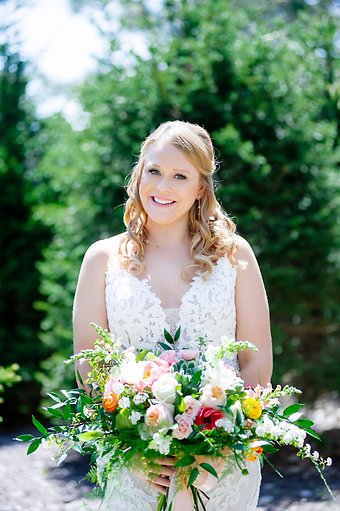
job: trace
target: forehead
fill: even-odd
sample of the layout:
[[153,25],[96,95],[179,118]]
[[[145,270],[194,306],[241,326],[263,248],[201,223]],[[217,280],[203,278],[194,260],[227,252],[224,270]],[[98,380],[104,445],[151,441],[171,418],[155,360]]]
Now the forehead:
[[182,151],[177,148],[167,140],[161,140],[153,143],[147,150],[145,157],[145,166],[156,165],[166,170],[184,170],[191,173],[199,173],[195,166],[192,164]]

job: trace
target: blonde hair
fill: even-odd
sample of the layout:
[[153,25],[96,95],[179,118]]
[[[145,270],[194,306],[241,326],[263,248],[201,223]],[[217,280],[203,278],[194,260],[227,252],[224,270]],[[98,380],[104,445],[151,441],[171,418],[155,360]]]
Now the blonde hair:
[[121,243],[119,251],[123,263],[129,272],[139,275],[143,272],[144,267],[143,263],[145,246],[147,242],[147,214],[143,208],[139,193],[139,187],[145,162],[145,156],[148,149],[152,144],[164,138],[183,153],[190,162],[199,171],[204,192],[200,205],[195,201],[189,212],[189,231],[192,237],[190,251],[193,262],[183,270],[183,278],[187,278],[184,271],[194,266],[206,276],[212,272],[214,263],[226,254],[235,266],[234,254],[236,250],[235,232],[236,228],[235,224],[231,219],[222,209],[215,196],[213,175],[217,168],[217,164],[211,139],[207,131],[201,126],[187,122],[177,120],[162,123],[159,127],[148,136],[142,144],[138,162],[134,167],[127,187],[128,199],[125,206],[124,221],[127,231]]

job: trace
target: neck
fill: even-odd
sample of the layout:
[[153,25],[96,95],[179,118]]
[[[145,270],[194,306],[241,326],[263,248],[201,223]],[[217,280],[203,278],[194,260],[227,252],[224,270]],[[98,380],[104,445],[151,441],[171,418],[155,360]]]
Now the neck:
[[148,245],[156,247],[160,249],[173,249],[177,247],[190,246],[191,238],[188,230],[188,226],[187,222],[180,225],[166,225],[162,226],[153,224],[152,222],[148,222],[146,227],[148,232],[147,241]]

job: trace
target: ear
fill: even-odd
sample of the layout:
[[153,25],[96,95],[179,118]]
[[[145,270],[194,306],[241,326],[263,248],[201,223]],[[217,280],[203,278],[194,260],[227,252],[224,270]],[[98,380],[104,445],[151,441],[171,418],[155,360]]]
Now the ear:
[[205,187],[203,186],[201,186],[197,193],[197,196],[201,196],[199,197],[203,198],[205,191]]

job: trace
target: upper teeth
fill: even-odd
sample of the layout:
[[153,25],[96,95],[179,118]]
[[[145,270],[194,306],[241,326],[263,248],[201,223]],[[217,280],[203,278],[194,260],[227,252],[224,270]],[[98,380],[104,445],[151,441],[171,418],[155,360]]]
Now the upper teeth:
[[154,197],[155,202],[162,204],[170,204],[174,201],[163,200],[156,197]]

